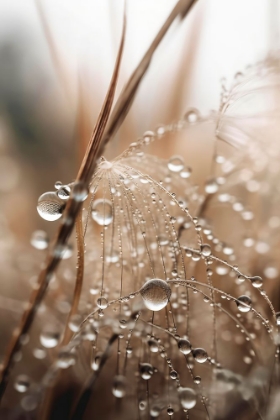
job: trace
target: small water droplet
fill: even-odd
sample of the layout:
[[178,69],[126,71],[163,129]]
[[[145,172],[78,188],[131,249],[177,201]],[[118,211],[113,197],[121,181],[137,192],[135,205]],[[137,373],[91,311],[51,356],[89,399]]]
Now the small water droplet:
[[204,348],[194,348],[192,352],[193,356],[198,363],[205,363],[208,357],[208,355]]
[[208,194],[213,194],[217,192],[219,187],[219,186],[215,179],[210,179],[212,180],[208,180],[205,184],[205,192]]
[[189,341],[190,340],[184,339],[183,338],[178,341],[178,347],[181,352],[186,355],[190,353],[191,351],[191,345]]
[[170,372],[170,378],[174,380],[178,378],[178,375],[177,371],[173,370]]
[[59,351],[56,363],[57,367],[58,367],[62,369],[66,369],[70,367],[71,366],[75,365],[77,357],[75,353],[70,351],[69,349],[65,348],[66,349],[62,349]]
[[69,196],[70,198],[71,189],[68,185],[65,185],[61,186],[57,192],[58,197],[63,200],[68,200]]
[[187,122],[191,124],[195,124],[199,119],[200,115],[198,110],[194,108],[193,109],[189,109],[184,116],[184,118]]
[[33,232],[30,243],[31,243],[32,246],[37,249],[40,250],[46,249],[48,247],[49,241],[48,236],[46,232],[41,230],[37,230]]
[[112,391],[113,395],[117,398],[122,398],[125,396],[126,392],[126,381],[124,376],[120,375],[116,375],[114,378],[113,382],[113,386]]
[[100,298],[98,298],[97,301],[97,306],[101,309],[106,309],[108,306],[108,302],[106,298],[102,297]]
[[17,376],[14,385],[14,387],[18,392],[23,393],[27,391],[29,389],[30,385],[30,378],[26,375],[22,374],[22,375]]
[[152,279],[147,281],[141,289],[140,292],[146,307],[153,311],[158,311],[166,307],[171,295],[171,290],[167,282],[163,280],[159,279]]
[[250,298],[251,297],[245,296],[247,295],[242,295],[237,299],[236,304],[240,312],[244,312],[245,313],[250,311],[251,310],[251,306],[252,302]]
[[250,279],[253,286],[253,287],[258,288],[262,287],[263,283],[263,281],[261,277],[259,276],[255,276],[248,278]]
[[154,372],[153,366],[151,364],[147,363],[141,363],[140,366],[140,372],[141,376],[144,380],[148,380],[150,379]]
[[52,348],[57,346],[60,338],[60,333],[54,328],[50,327],[46,327],[42,332],[40,336],[40,341],[42,345],[46,348]]
[[73,199],[77,202],[82,202],[86,200],[88,196],[89,190],[88,192],[88,188],[85,184],[85,183],[79,181],[74,183],[73,188],[72,195],[73,193]]
[[98,199],[93,202],[92,206],[92,210],[91,214],[93,219],[94,220],[100,225],[102,226],[111,224],[113,218],[112,205],[110,200],[104,199]]
[[211,255],[211,249],[210,245],[206,244],[202,244],[201,247],[201,252],[203,256],[208,257]]
[[175,172],[181,172],[184,167],[184,162],[182,157],[178,156],[173,156],[169,159],[168,163],[168,167],[170,171]]
[[157,340],[156,340],[152,338],[149,340],[148,341],[149,348],[151,352],[155,353],[159,351],[158,344]]

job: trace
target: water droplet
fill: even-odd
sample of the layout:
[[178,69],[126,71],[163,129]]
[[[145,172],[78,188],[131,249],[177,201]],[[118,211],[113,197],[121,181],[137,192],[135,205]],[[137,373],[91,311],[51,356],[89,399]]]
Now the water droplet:
[[97,301],[97,306],[101,309],[106,309],[108,306],[108,302],[106,298],[102,297],[100,298],[98,298]]
[[92,362],[91,366],[94,371],[97,371],[99,368],[101,360],[102,354],[103,353],[97,353],[94,358]]
[[261,277],[259,276],[255,276],[248,278],[250,279],[253,286],[253,287],[258,288],[262,287],[263,283],[263,281]]
[[189,167],[185,167],[184,170],[183,169],[180,173],[180,176],[181,178],[186,179],[190,177],[192,172],[192,169]]
[[88,189],[86,185],[82,182],[75,182],[73,186],[73,199],[77,202],[82,202],[86,200],[88,196]]
[[76,332],[78,331],[81,324],[83,320],[82,316],[78,314],[77,314],[70,316],[69,325],[68,323],[69,328],[72,332]]
[[215,179],[210,179],[212,180],[208,180],[205,184],[205,192],[208,194],[213,194],[217,192],[219,187],[218,184]]
[[147,363],[141,363],[140,366],[140,372],[141,376],[144,380],[148,380],[150,379],[154,372],[153,366],[151,364]]
[[152,338],[149,341],[148,339],[148,343],[150,351],[154,353],[158,352],[159,348],[158,350],[158,344],[157,340],[156,340]]
[[174,380],[178,378],[178,375],[177,371],[173,370],[170,372],[170,378]]
[[147,405],[146,401],[142,401],[144,400],[140,401],[139,402],[139,409],[142,411],[146,409]]
[[175,413],[174,412],[173,408],[169,407],[167,409],[167,413],[170,417],[171,416]]
[[190,353],[191,351],[191,345],[189,341],[190,340],[184,339],[180,339],[178,342],[178,347],[181,352],[186,355]]
[[77,357],[75,353],[71,352],[70,350],[66,348],[67,349],[62,349],[59,351],[56,363],[57,367],[61,368],[62,369],[66,369],[73,365],[75,365]]
[[113,386],[112,391],[113,395],[117,398],[122,398],[125,396],[126,392],[126,381],[124,376],[120,375],[116,375],[114,378],[113,382]]
[[194,348],[192,352],[193,356],[198,363],[203,363],[207,361],[208,355],[204,348]]
[[195,391],[193,389],[185,387],[179,387],[178,390],[179,397],[183,408],[187,409],[191,409],[196,405],[197,399],[197,395]]
[[31,237],[31,241],[30,242],[33,247],[39,250],[47,249],[49,242],[48,236],[46,232],[41,230],[37,230],[35,231],[34,231]]
[[26,395],[21,401],[21,405],[24,410],[27,411],[31,411],[35,410],[38,405],[38,397],[35,395]]
[[46,327],[42,332],[40,336],[40,341],[42,345],[46,348],[51,348],[56,347],[58,343],[60,338],[60,334],[58,331],[51,327],[50,328]]
[[30,386],[30,378],[26,375],[22,374],[22,375],[17,376],[16,381],[15,379],[14,387],[18,392],[23,393],[27,391]]
[[140,292],[146,307],[153,311],[158,311],[166,307],[171,295],[171,290],[167,282],[163,280],[159,279],[153,279],[147,281],[141,289]]
[[57,192],[58,197],[63,200],[68,200],[69,196],[70,198],[71,189],[68,185],[65,185],[61,186]]
[[236,304],[240,312],[244,312],[245,313],[250,311],[251,310],[251,306],[252,302],[250,298],[251,297],[245,296],[247,295],[242,295],[237,299]]
[[43,194],[39,197],[37,206],[37,210],[40,216],[45,220],[50,221],[54,221],[59,219],[60,218],[65,207],[65,203],[59,198],[55,192],[48,192]]
[[59,190],[63,185],[61,181],[56,181],[54,185],[55,189]]
[[276,315],[276,319],[277,325],[280,325],[280,312],[277,312]]
[[211,255],[211,249],[210,245],[206,244],[202,244],[201,247],[201,252],[203,256],[207,257]]
[[189,109],[184,116],[184,118],[188,123],[192,124],[196,123],[199,119],[200,115],[198,110],[194,108],[193,109]]
[[178,156],[173,156],[169,159],[168,163],[168,167],[170,171],[175,172],[180,172],[184,167],[184,162],[182,157]]
[[106,199],[98,199],[93,202],[92,206],[92,210],[91,214],[94,221],[95,220],[99,225],[103,226],[104,225],[108,225],[112,222],[113,218],[112,207],[111,201]]
[[201,382],[201,377],[200,376],[196,376],[194,377],[194,381],[196,384],[200,384]]

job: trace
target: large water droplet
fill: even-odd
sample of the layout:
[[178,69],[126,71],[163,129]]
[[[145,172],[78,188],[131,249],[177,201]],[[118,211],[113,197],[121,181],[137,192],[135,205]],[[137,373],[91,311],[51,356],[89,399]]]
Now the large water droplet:
[[190,353],[191,351],[191,345],[189,341],[190,340],[184,339],[179,339],[178,343],[178,347],[181,352],[186,355]]
[[207,361],[208,355],[204,348],[196,348],[192,350],[193,356],[198,363],[203,363]]
[[147,363],[141,363],[140,366],[140,372],[141,376],[144,380],[148,380],[150,379],[154,372],[153,366],[151,364]]
[[126,392],[126,382],[125,377],[121,375],[118,375],[114,377],[112,392],[114,396],[118,398],[122,398],[125,396]]
[[177,156],[173,156],[169,159],[168,163],[168,167],[170,171],[175,172],[180,172],[184,167],[184,162],[182,158],[183,157]]
[[39,197],[37,206],[37,210],[40,216],[44,219],[48,221],[54,221],[60,218],[64,209],[65,205],[65,203],[59,198],[55,192],[46,192]]
[[30,242],[33,247],[39,250],[47,249],[49,241],[48,236],[46,232],[41,230],[37,230],[33,232]]
[[197,395],[195,391],[193,389],[185,387],[179,387],[178,392],[181,403],[184,409],[191,409],[196,405],[197,399]]
[[276,315],[276,319],[277,325],[279,325],[280,327],[280,312],[277,312]]
[[30,386],[30,378],[26,375],[22,374],[22,375],[17,376],[16,381],[15,379],[14,387],[18,392],[23,393],[27,391]]
[[250,298],[251,297],[245,296],[247,295],[242,295],[237,299],[236,304],[240,312],[244,312],[245,313],[250,311],[251,310],[251,306],[252,302]]
[[147,281],[141,289],[140,292],[146,307],[153,311],[158,311],[166,307],[171,295],[171,290],[167,282],[163,280],[159,279],[153,279]]
[[104,225],[108,225],[112,222],[113,218],[112,205],[110,200],[104,199],[98,199],[93,202],[92,206],[92,210],[91,214],[94,221],[95,220],[99,225],[103,226]]

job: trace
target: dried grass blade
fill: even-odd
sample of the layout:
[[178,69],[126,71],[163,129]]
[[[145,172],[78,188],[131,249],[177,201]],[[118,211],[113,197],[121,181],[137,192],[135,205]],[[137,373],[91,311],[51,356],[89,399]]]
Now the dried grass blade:
[[[0,386],[0,400],[1,400],[6,388],[11,370],[14,363],[14,356],[21,348],[21,337],[28,332],[31,326],[39,305],[44,297],[52,276],[61,259],[61,255],[58,251],[66,243],[72,232],[76,218],[80,210],[82,203],[77,201],[71,195],[64,212],[63,222],[60,226],[55,242],[52,253],[48,256],[45,267],[39,275],[38,282],[38,288],[33,291],[30,298],[28,306],[21,319],[19,326],[15,331],[7,349],[5,357],[2,366],[2,370]],[[76,180],[84,185],[88,184],[96,164],[101,138],[107,123],[112,106],[117,82],[124,44],[126,28],[126,17],[124,14],[124,19],[122,35],[119,49],[114,70],[109,88],[101,111],[90,141],[87,151]]]

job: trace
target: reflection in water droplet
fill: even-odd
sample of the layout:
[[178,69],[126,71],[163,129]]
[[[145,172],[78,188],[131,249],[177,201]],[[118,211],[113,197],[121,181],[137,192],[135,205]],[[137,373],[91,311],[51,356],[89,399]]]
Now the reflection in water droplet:
[[113,218],[112,205],[110,200],[104,199],[98,199],[93,202],[92,206],[92,210],[91,214],[94,221],[95,220],[99,225],[103,226],[104,225],[108,225],[112,222]]
[[171,290],[167,282],[163,280],[159,279],[153,279],[147,281],[141,289],[140,292],[146,307],[153,311],[158,311],[166,307],[171,295]]
[[48,192],[41,195],[38,200],[37,210],[40,216],[44,219],[48,221],[54,221],[60,218],[64,209],[65,205],[65,203],[59,198],[55,192]]

